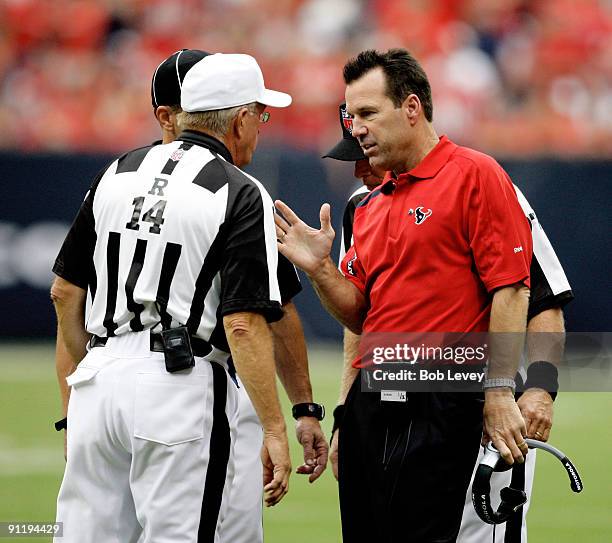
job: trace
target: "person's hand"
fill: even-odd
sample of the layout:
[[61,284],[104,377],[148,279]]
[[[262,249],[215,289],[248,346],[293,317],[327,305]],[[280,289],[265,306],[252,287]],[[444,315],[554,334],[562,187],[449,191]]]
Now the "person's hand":
[[529,388],[522,394],[517,403],[525,421],[527,433],[527,437],[545,442],[549,439],[553,416],[553,401],[551,396],[546,390],[538,388]]
[[321,228],[318,230],[307,225],[285,204],[278,200],[274,204],[283,217],[275,213],[276,232],[279,252],[309,275],[313,275],[320,267],[323,261],[329,256],[335,234],[331,224],[330,206],[326,203],[321,206],[320,217]]
[[334,433],[332,437],[330,448],[330,452],[329,456],[332,468],[332,472],[336,480],[338,480],[338,447],[339,433],[340,429],[338,428]]
[[326,468],[328,459],[328,452],[329,448],[319,422],[316,418],[304,416],[299,418],[296,424],[296,435],[299,443],[302,445],[304,454],[304,464],[297,467],[296,473],[301,474],[308,474],[310,483],[316,481]]
[[484,421],[483,444],[491,441],[502,457],[510,466],[516,461],[522,464],[529,448],[524,439],[526,432],[525,422],[516,402],[512,391],[508,388],[494,388],[485,390]]
[[277,505],[288,491],[288,482],[291,471],[291,465],[287,437],[285,432],[273,433],[264,432],[264,437],[261,455],[263,467],[264,500],[267,507]]

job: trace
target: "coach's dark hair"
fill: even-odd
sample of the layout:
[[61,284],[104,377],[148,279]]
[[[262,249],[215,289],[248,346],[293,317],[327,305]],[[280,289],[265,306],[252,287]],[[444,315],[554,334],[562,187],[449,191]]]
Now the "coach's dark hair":
[[356,57],[349,60],[344,67],[343,72],[344,80],[347,85],[360,78],[372,69],[381,67],[386,77],[386,94],[398,108],[410,94],[415,94],[419,99],[422,105],[426,119],[431,122],[433,118],[433,107],[430,84],[425,72],[419,63],[406,49],[395,48],[383,53],[373,50],[367,50],[360,53]]

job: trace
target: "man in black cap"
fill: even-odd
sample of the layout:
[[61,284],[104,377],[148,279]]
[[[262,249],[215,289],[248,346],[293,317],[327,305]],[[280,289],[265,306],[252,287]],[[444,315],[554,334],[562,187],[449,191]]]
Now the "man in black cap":
[[[302,326],[296,309],[291,299],[302,290],[295,269],[285,258],[279,255],[278,276],[284,314],[281,320],[271,325],[274,341],[277,372],[290,399],[294,405],[297,438],[304,449],[304,464],[297,468],[297,473],[308,474],[311,482],[317,479],[326,467],[328,446],[318,420],[322,411],[321,406],[313,404],[306,349]],[[231,493],[232,497],[220,528],[223,541],[256,543],[263,540],[262,525],[262,466],[259,454],[263,438],[261,425],[243,385],[238,389],[239,411],[237,438],[234,445],[235,471]],[[183,49],[174,53],[159,64],[153,75],[151,83],[151,97],[154,113],[162,132],[162,139],[155,144],[167,144],[176,140],[180,131],[177,124],[177,116],[182,110],[180,105],[182,84],[186,75],[193,66],[212,53],[194,49]],[[74,372],[77,363],[67,350],[58,328],[56,355],[56,365],[64,416],[66,415],[70,390],[66,383],[66,377]],[[65,427],[65,419],[59,427]]]
[[[517,187],[515,187],[523,210],[532,224],[534,251],[531,268],[532,286],[527,328],[528,364],[549,359],[556,365],[560,362],[561,353],[550,348],[549,340],[564,337],[564,325],[562,307],[571,300],[573,296],[563,270],[542,227],[538,224],[536,229],[537,218],[530,205]],[[385,172],[375,167],[371,166],[356,138],[352,136],[352,119],[346,110],[346,104],[341,104],[338,109],[343,138],[322,157],[355,163],[354,176],[364,184],[351,194],[344,210],[339,263],[353,243],[353,222],[356,206],[375,188],[383,182]],[[528,436],[538,440],[547,441],[552,423],[553,408],[551,395],[546,391],[530,385],[528,378],[523,391],[517,395],[517,403],[528,426]],[[352,367],[353,360],[358,357],[360,336],[344,328],[344,369],[341,382],[338,406],[334,411],[334,429],[331,440],[330,459],[334,475],[338,480],[338,432],[347,395],[359,371]],[[477,515],[472,504],[470,484],[466,497],[458,543],[468,543],[472,541],[491,540],[494,526],[485,524]],[[529,502],[505,523],[496,527],[495,543],[527,541],[526,518]],[[530,497],[534,477],[536,454],[535,449],[527,455],[524,467],[524,488]],[[497,474],[493,483],[497,490],[509,485],[513,471]],[[524,382],[524,375],[517,375],[517,382]],[[477,467],[483,455],[482,451],[476,463]]]
[[[342,139],[331,149],[322,158],[331,158],[342,161],[354,161],[355,165],[354,176],[363,181],[365,187],[370,191],[377,187],[382,182],[385,172],[381,170],[371,167],[358,142],[352,135],[352,127],[353,120],[346,110],[346,104],[342,103],[339,107],[340,124],[342,131]],[[363,193],[362,188],[359,193]]]
[[159,64],[153,75],[151,85],[151,98],[155,116],[162,131],[162,138],[161,143],[170,143],[178,137],[178,129],[175,116],[181,111],[180,103],[182,82],[186,74],[192,66],[210,54],[205,51],[194,49],[184,49],[176,52]]

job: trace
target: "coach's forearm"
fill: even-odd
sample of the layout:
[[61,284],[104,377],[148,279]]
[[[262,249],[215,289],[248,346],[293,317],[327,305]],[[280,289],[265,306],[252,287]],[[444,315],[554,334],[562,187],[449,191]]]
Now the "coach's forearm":
[[559,308],[551,308],[540,313],[530,320],[527,327],[527,358],[529,363],[536,361],[546,361],[556,365],[559,365],[563,357],[565,341],[565,329],[563,311]]
[[75,371],[77,363],[69,353],[64,343],[60,327],[58,326],[56,342],[56,350],[55,355],[56,367],[56,371],[62,404],[62,411],[64,418],[67,414],[67,411],[70,393],[70,388],[66,382],[66,378]]
[[515,379],[524,345],[529,297],[529,289],[521,284],[502,288],[495,292],[493,296],[489,330],[489,355],[488,378],[504,378]]
[[57,276],[51,288],[51,296],[56,312],[58,325],[63,344],[69,357],[77,364],[84,358],[87,352],[86,347],[90,337],[85,328],[84,315],[85,311],[86,291],[79,287]]
[[284,317],[271,325],[274,342],[274,353],[277,374],[292,404],[312,402],[312,390],[309,372],[307,350],[302,325],[296,307],[291,301],[283,305]]
[[244,385],[256,411],[265,432],[281,435],[286,431],[284,419],[282,415],[277,391],[272,336],[265,318],[260,314],[248,312],[241,312],[228,315],[222,319],[234,363],[241,380]]
[[341,274],[329,256],[323,261],[321,265],[313,274],[308,275],[325,309],[344,326],[357,335],[361,333],[366,311],[366,304],[364,296],[354,285]]
[[345,403],[349,391],[359,373],[359,370],[353,367],[352,363],[359,354],[359,347],[361,336],[356,334],[345,328],[344,330],[343,357],[343,366],[338,403],[340,405]]

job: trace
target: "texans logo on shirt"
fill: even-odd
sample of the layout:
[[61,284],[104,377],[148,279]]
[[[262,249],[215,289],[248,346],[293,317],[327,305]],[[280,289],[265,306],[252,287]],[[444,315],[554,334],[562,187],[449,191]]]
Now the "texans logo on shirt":
[[428,217],[432,215],[432,210],[428,209],[427,211],[423,211],[423,206],[420,206],[414,209],[410,208],[408,214],[415,216],[415,224],[419,225],[423,223]]
[[348,261],[347,266],[347,271],[351,276],[355,276],[357,275],[353,265],[357,258],[357,256],[356,254],[353,258]]
[[346,111],[346,107],[342,107],[341,110],[342,118],[342,122],[345,129],[352,135],[353,125],[353,119],[351,115]]

